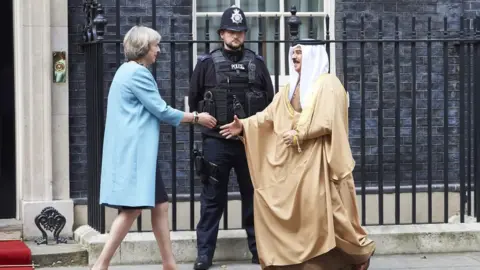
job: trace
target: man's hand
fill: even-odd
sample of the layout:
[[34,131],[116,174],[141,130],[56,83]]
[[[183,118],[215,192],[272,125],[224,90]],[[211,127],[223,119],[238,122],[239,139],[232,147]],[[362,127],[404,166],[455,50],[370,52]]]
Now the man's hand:
[[228,124],[226,124],[220,127],[220,134],[228,139],[233,138],[231,137],[237,136],[241,133],[243,129],[243,125],[236,115],[234,117],[234,121]]
[[284,143],[288,146],[291,146],[294,142],[294,138],[297,134],[297,131],[293,130],[289,130],[282,135]]

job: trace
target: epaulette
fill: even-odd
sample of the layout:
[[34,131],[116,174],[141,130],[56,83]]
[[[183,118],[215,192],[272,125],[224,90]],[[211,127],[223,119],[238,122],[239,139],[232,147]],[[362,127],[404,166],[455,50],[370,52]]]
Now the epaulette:
[[202,62],[206,60],[211,58],[211,55],[209,54],[201,54],[203,55],[199,55],[197,58],[197,60]]
[[258,54],[254,51],[248,48],[245,48],[245,50],[247,50],[254,54],[256,59],[260,60],[260,61],[264,62],[264,58],[260,55]]
[[255,58],[261,61],[264,62],[264,58],[260,55],[256,54],[255,56],[257,57]]

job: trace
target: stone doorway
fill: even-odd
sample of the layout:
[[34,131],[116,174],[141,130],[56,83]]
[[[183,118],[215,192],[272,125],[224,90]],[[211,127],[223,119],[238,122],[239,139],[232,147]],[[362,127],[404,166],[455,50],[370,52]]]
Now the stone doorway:
[[0,61],[0,187],[0,219],[11,218],[16,218],[16,170],[15,129],[15,103],[14,94],[15,90],[14,79],[14,64],[13,9],[13,0],[8,0],[3,3],[3,7],[0,11],[0,25],[2,25],[3,39],[3,46],[6,51],[4,51]]

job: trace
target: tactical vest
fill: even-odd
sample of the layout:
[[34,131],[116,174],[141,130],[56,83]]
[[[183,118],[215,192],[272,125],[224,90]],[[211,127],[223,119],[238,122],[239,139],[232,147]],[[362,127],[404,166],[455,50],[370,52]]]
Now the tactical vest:
[[255,114],[256,112],[261,111],[267,106],[267,99],[265,91],[261,90],[255,88],[254,84],[256,77],[255,53],[245,48],[242,59],[237,62],[233,62],[224,56],[221,49],[217,49],[211,52],[211,56],[215,66],[216,78],[217,83],[215,87],[210,89],[205,89],[204,99],[199,106],[202,111],[206,111],[215,116],[219,125],[223,125],[232,121],[235,114],[240,118],[244,118]]

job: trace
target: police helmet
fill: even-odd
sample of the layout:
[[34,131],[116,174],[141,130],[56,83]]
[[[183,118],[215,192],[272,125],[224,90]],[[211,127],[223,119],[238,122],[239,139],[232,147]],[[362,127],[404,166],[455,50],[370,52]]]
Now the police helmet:
[[248,29],[245,15],[243,11],[239,8],[234,5],[225,10],[221,18],[221,23],[219,28],[217,31],[218,35],[219,34],[221,30],[226,30],[239,32],[244,31],[248,31]]

